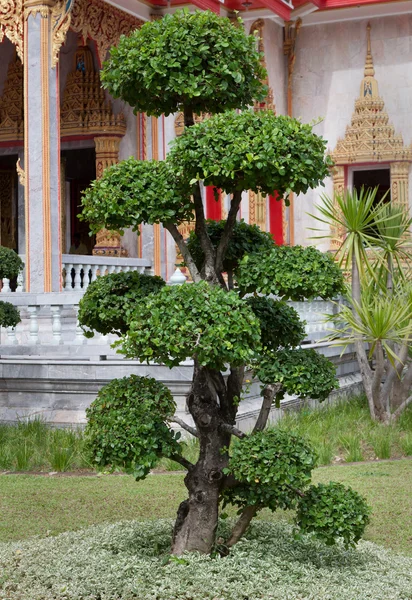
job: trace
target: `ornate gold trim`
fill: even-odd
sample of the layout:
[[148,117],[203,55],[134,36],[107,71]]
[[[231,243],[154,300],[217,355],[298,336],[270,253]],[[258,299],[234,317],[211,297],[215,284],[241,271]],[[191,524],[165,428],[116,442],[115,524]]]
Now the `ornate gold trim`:
[[350,164],[374,162],[412,161],[412,146],[404,146],[402,135],[396,134],[394,128],[389,122],[389,117],[384,107],[384,100],[379,96],[378,83],[374,76],[374,70],[371,50],[370,33],[371,25],[367,25],[367,51],[364,72],[364,77],[361,83],[359,98],[355,102],[355,109],[351,119],[351,123],[347,128],[344,138],[340,139],[331,155],[336,164]]
[[62,45],[65,41],[71,20],[71,11],[75,0],[59,0],[53,7],[51,15],[52,23],[52,38],[51,61],[52,68],[55,68],[58,62],[60,49]]
[[23,91],[24,79],[22,63],[16,51],[14,59],[10,63],[8,67],[7,76],[3,90],[3,94],[0,98],[0,141],[10,141],[14,142],[23,140],[24,126],[24,96]]
[[[119,149],[121,137],[115,136],[101,136],[94,139],[96,151],[96,179],[101,178],[105,169],[117,163],[119,159]],[[121,245],[121,235],[116,231],[111,231],[104,228],[96,234],[96,243],[93,249],[93,255],[99,255],[119,257],[120,256],[127,256],[127,252]]]
[[23,12],[23,0],[9,0],[0,2],[0,44],[5,36],[16,46],[17,52],[20,59],[23,63],[24,55],[23,32],[24,27]]
[[21,165],[20,160],[20,158],[19,157],[16,163],[16,169],[18,176],[19,181],[20,183],[23,187],[26,186],[26,175],[24,170]]
[[84,43],[90,38],[95,41],[99,58],[101,63],[105,60],[110,47],[117,44],[122,34],[127,35],[132,31],[142,26],[145,22],[101,0],[75,0],[71,13],[70,29],[81,35]]
[[[258,51],[261,55],[261,65],[267,72],[267,68],[265,56],[264,38],[263,40],[265,20],[259,19],[254,21],[250,29],[250,34],[255,36],[257,40],[257,47]],[[272,110],[276,115],[276,109],[274,101],[273,91],[269,84],[268,76],[266,76],[262,83],[267,86],[268,90],[266,97],[262,102],[254,102],[254,111],[265,110]]]

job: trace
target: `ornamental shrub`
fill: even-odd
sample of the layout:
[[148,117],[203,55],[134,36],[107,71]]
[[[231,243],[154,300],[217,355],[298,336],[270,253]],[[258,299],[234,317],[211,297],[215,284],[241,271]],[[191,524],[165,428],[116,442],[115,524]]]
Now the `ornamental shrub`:
[[4,247],[0,246],[0,279],[12,279],[17,277],[24,267],[24,263],[15,251],[11,249]]
[[224,501],[242,507],[254,505],[258,508],[268,507],[272,510],[295,508],[299,493],[310,483],[311,474],[316,462],[316,455],[304,439],[300,436],[277,429],[268,429],[264,431],[258,431],[239,441],[234,446],[227,470],[240,484],[223,492]]
[[200,365],[210,368],[223,370],[226,364],[237,365],[248,363],[260,348],[260,331],[259,322],[245,302],[234,292],[225,292],[222,288],[212,287],[203,281],[197,284],[167,287],[148,297],[145,303],[138,303],[131,317],[130,329],[121,344],[123,353],[129,357],[136,357],[140,360],[153,361],[163,363],[170,367],[176,366],[188,358],[195,358]]
[[86,442],[94,463],[101,467],[109,466],[113,467],[120,466],[128,472],[133,474],[136,480],[143,479],[157,463],[160,457],[170,457],[181,452],[178,442],[180,435],[169,429],[165,422],[175,414],[176,406],[170,391],[166,386],[152,378],[131,375],[122,379],[114,379],[100,390],[96,399],[86,411],[88,421],[85,432]]
[[294,394],[303,399],[309,397],[313,399],[325,400],[333,389],[337,389],[339,385],[336,376],[335,366],[324,356],[313,349],[297,348],[293,349],[282,349],[272,352],[265,352],[260,358],[255,368],[255,374],[263,384],[279,383],[282,387],[277,394],[277,402],[283,398],[285,393]]
[[8,302],[0,301],[0,327],[15,327],[21,320],[20,313],[18,309],[12,304]]
[[271,294],[295,301],[309,300],[318,297],[325,299],[331,298],[343,292],[343,279],[341,271],[334,261],[333,257],[310,246],[306,247],[298,246],[275,246],[270,252],[263,255],[252,254],[245,256],[235,274],[239,288],[242,294],[250,293]]
[[305,193],[311,188],[320,185],[325,177],[329,175],[330,159],[325,158],[326,141],[312,132],[312,126],[286,116],[276,115],[271,111],[249,111],[240,112],[230,111],[213,116],[189,128],[178,138],[174,140],[169,159],[179,169],[183,168],[187,176],[193,180],[203,180],[206,185],[212,185],[229,193],[246,190],[251,190],[271,195],[276,191],[280,196],[285,196],[291,192],[298,194]]
[[85,336],[94,337],[94,330],[104,335],[111,333],[119,335],[127,333],[130,321],[130,316],[139,300],[145,300],[148,295],[158,292],[166,283],[159,277],[146,275],[134,271],[109,274],[98,278],[90,284],[79,304],[79,320]]
[[296,522],[302,532],[315,534],[317,538],[323,541],[328,545],[334,544],[338,538],[342,538],[345,546],[354,546],[359,540],[363,534],[366,526],[369,522],[370,509],[367,504],[365,499],[352,489],[341,484],[332,482],[328,484],[311,485],[305,493],[304,497],[299,499],[296,517]]
[[[251,225],[242,220],[235,223],[232,235],[225,256],[223,264],[223,271],[226,272],[232,271],[237,268],[239,263],[244,256],[253,253],[264,253],[271,250],[274,244],[273,238],[271,234],[267,232],[263,232],[257,225]],[[204,256],[199,239],[195,231],[191,231],[187,243],[188,248],[199,270],[202,268],[204,261]],[[214,248],[216,249],[220,241],[226,222],[225,220],[218,221],[210,220],[206,221],[208,235]]]
[[261,342],[265,351],[275,351],[281,348],[292,348],[297,346],[302,342],[306,335],[304,325],[299,316],[296,310],[283,301],[278,301],[272,298],[261,296],[251,296],[246,299],[246,302],[250,307],[255,315],[259,320],[261,332]]
[[199,114],[205,112],[215,113],[232,108],[247,108],[256,100],[263,99],[266,89],[262,82],[267,74],[261,63],[261,57],[256,48],[256,38],[252,35],[246,35],[243,26],[235,27],[229,19],[221,17],[210,11],[198,11],[191,13],[185,10],[178,10],[173,15],[167,14],[158,20],[145,24],[127,37],[122,36],[117,46],[111,49],[110,59],[104,66],[102,77],[103,85],[114,98],[121,98],[132,106],[136,112],[145,112],[150,115],[168,115],[182,109],[183,105],[189,106],[192,112]]
[[88,221],[92,231],[97,232],[104,226],[118,231],[130,227],[136,232],[140,223],[147,223],[151,224],[163,222],[189,221],[193,219],[193,206],[190,195],[191,189],[187,179],[172,167],[167,160],[163,161],[140,161],[131,157],[106,169],[101,178],[92,182],[89,188],[83,192],[82,201],[83,208],[81,219]]

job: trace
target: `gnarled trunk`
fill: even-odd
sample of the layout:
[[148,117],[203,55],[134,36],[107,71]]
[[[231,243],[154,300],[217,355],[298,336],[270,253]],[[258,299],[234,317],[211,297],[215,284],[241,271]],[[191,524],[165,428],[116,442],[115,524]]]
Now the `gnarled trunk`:
[[[231,396],[240,396],[242,384],[242,377],[229,377],[227,384],[220,373],[210,371],[195,362],[192,387],[188,400],[188,406],[195,423],[200,446],[199,460],[188,472],[184,481],[188,491],[188,498],[179,507],[173,535],[172,554],[179,555],[186,551],[196,551],[207,554],[211,552],[215,539],[218,520],[219,498],[224,476],[222,471],[228,464],[228,452],[222,450],[229,447],[231,434],[224,428],[224,424],[233,424],[236,410],[230,400]],[[231,404],[232,419],[228,419],[227,402]]]

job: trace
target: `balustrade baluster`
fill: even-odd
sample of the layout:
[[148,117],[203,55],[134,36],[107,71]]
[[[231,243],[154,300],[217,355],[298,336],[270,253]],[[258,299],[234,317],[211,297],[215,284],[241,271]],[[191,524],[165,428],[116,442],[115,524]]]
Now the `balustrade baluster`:
[[7,327],[6,330],[7,340],[7,344],[12,345],[17,345],[18,343],[17,337],[16,336],[16,332],[14,327]]
[[2,281],[3,285],[1,291],[3,293],[10,293],[11,291],[10,285],[10,280],[6,278],[5,277]]
[[95,264],[96,265],[92,265],[91,270],[91,282],[95,281],[98,275],[97,274],[99,269],[99,265]]
[[52,343],[58,345],[63,344],[62,337],[61,313],[62,305],[50,305],[50,309],[52,317],[52,326],[53,338]]
[[78,306],[74,306],[74,309],[76,317],[75,338],[72,343],[76,345],[82,345],[86,344],[87,340],[83,333],[83,331],[80,325],[78,318],[79,308]]
[[16,292],[23,292],[24,288],[24,278],[22,270],[18,275],[17,278],[17,283]]
[[76,291],[80,291],[82,290],[81,281],[81,272],[83,268],[83,264],[75,264],[74,267],[75,274],[74,275],[74,290]]
[[35,345],[39,343],[39,334],[38,336],[39,331],[38,314],[39,306],[28,306],[27,309],[29,316],[30,320],[29,333],[30,336],[28,342],[29,345]]
[[91,266],[90,264],[86,264],[84,269],[83,286],[83,290],[87,290],[88,287],[90,283]]
[[66,274],[65,287],[66,290],[71,290],[73,287],[73,280],[72,275],[73,267],[74,269],[73,263],[69,263],[65,265]]

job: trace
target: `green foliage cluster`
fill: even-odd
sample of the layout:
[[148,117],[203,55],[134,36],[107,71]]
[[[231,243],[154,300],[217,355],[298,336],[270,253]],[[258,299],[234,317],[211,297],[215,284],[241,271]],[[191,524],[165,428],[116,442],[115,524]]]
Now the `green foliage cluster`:
[[15,327],[21,320],[20,313],[18,309],[12,304],[8,302],[0,301],[0,327]]
[[301,320],[296,310],[284,302],[265,296],[251,296],[246,298],[246,302],[250,307],[255,315],[259,320],[261,332],[261,342],[265,351],[274,351],[280,348],[292,348],[297,346],[302,342],[305,337],[305,331],[304,324]]
[[130,316],[139,300],[144,300],[149,294],[156,293],[166,284],[160,277],[146,275],[133,271],[109,274],[105,276],[101,276],[91,283],[79,304],[79,311],[78,318],[86,337],[93,337],[95,330],[106,336],[110,333],[119,335],[127,333],[129,328]]
[[321,252],[314,247],[290,246],[275,246],[272,251],[263,255],[253,254],[244,257],[236,273],[237,283],[242,294],[257,292],[266,295],[271,294],[296,301],[301,301],[318,297],[325,299],[332,298],[343,291],[343,279],[341,271],[330,255]]
[[12,279],[18,276],[24,267],[24,263],[15,251],[11,249],[4,247],[0,246],[0,279]]
[[252,505],[259,508],[267,507],[272,510],[294,508],[298,499],[296,489],[300,490],[308,485],[311,479],[311,474],[316,462],[316,457],[308,443],[300,436],[276,429],[268,429],[264,431],[254,433],[234,445],[227,472],[235,476],[240,485],[224,491],[223,496],[225,502],[241,507]]
[[[271,234],[263,231],[256,225],[251,225],[242,220],[236,222],[229,243],[223,262],[223,272],[227,272],[235,270],[244,256],[253,253],[265,253],[269,251],[273,248],[273,238]],[[204,262],[204,256],[199,239],[195,231],[192,231],[187,242],[188,249],[195,262],[196,266],[200,271]],[[215,249],[218,247],[226,222],[225,220],[217,221],[207,219],[206,223],[208,235]]]
[[325,400],[333,389],[337,389],[339,385],[336,376],[336,370],[334,364],[321,354],[312,349],[297,348],[295,349],[281,349],[274,352],[266,352],[260,357],[255,369],[255,374],[263,384],[281,383],[282,387],[277,396],[277,401],[283,398],[285,393],[294,394],[303,399],[309,397],[313,399]]
[[136,480],[143,479],[156,464],[161,456],[169,457],[180,452],[178,441],[180,434],[169,429],[165,422],[175,414],[176,406],[170,391],[166,386],[152,378],[131,375],[122,379],[114,379],[100,390],[96,399],[86,411],[88,420],[86,432],[86,443],[92,455],[94,463],[100,466],[120,466],[135,476]]
[[132,106],[136,112],[145,112],[150,115],[168,115],[182,109],[183,104],[198,114],[205,112],[215,113],[227,109],[247,108],[257,99],[262,99],[266,90],[261,82],[267,74],[260,62],[260,55],[256,49],[256,38],[245,34],[243,27],[234,27],[229,19],[221,17],[210,11],[197,11],[193,14],[186,11],[177,11],[172,15],[168,14],[161,19],[145,24],[127,37],[122,36],[117,46],[111,49],[110,59],[104,66],[102,77],[104,87],[116,98],[121,98]]
[[334,544],[338,538],[343,539],[345,546],[354,546],[362,536],[366,526],[369,522],[370,509],[363,497],[354,490],[339,483],[332,483],[326,484],[311,485],[300,500],[297,511],[296,522],[303,533],[315,533],[317,538],[329,545]]
[[206,185],[213,185],[229,193],[245,190],[251,190],[265,194],[277,193],[285,197],[289,192],[306,193],[308,189],[318,186],[329,173],[330,159],[325,159],[326,141],[313,133],[311,126],[286,116],[277,116],[271,111],[256,112],[248,110],[241,113],[232,111],[214,115],[190,128],[181,136],[175,140],[170,155],[171,162],[183,170],[191,180],[203,180]]
[[126,356],[163,363],[170,367],[176,366],[189,357],[195,357],[201,365],[221,370],[225,370],[225,364],[238,365],[247,364],[260,349],[260,333],[259,322],[245,302],[234,292],[225,292],[221,287],[212,287],[203,281],[197,284],[161,288],[159,293],[148,296],[145,302],[137,304],[132,316],[129,332],[122,342],[122,351]]
[[179,222],[193,219],[193,205],[190,197],[191,189],[186,179],[167,161],[141,161],[131,157],[106,169],[101,178],[92,182],[90,186],[83,194],[82,201],[83,209],[81,218],[89,223],[92,231],[97,232],[104,226],[110,229],[121,230],[131,226],[135,232],[141,223]]
[[338,483],[321,484],[309,486],[312,471],[315,466],[317,457],[305,439],[299,435],[278,428],[255,432],[235,444],[227,470],[240,484],[223,492],[224,502],[234,504],[242,509],[246,506],[267,507],[273,511],[280,509],[297,509],[296,522],[302,533],[313,533],[329,546],[341,538],[346,546],[355,545],[362,535],[369,520],[370,509],[365,499],[356,492]]

